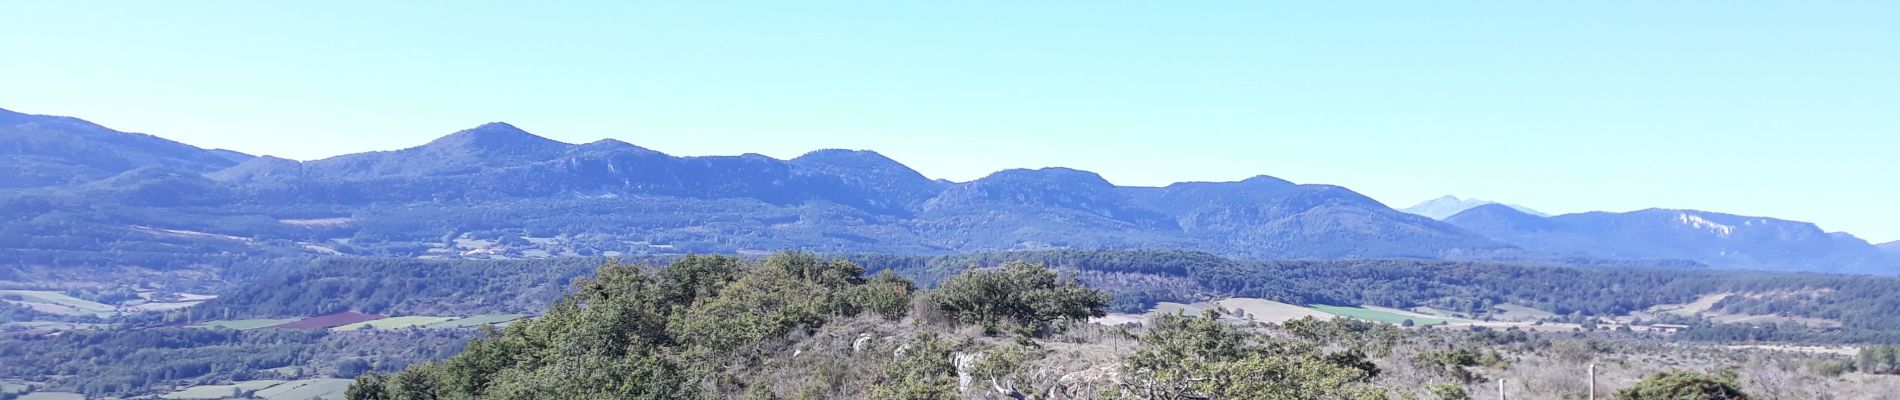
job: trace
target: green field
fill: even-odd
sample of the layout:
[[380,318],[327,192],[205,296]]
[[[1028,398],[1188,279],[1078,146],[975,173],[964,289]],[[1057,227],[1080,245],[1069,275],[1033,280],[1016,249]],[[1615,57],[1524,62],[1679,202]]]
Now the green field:
[[393,317],[345,325],[332,328],[333,331],[352,331],[372,327],[376,329],[397,329],[411,327],[419,327],[453,320],[455,317],[423,316],[405,316],[401,317]]
[[286,382],[272,387],[254,392],[254,396],[262,398],[283,398],[283,394],[294,391],[312,383],[312,380],[300,380]]
[[32,290],[0,290],[0,298],[19,297],[21,302],[55,305],[70,310],[75,314],[108,314],[116,312],[116,307],[70,296],[59,292]]
[[78,393],[64,392],[35,392],[19,396],[16,400],[85,400],[84,396]]
[[485,324],[492,325],[499,324],[519,319],[525,317],[525,314],[481,314],[427,325],[423,328],[436,329],[445,329],[468,328],[477,327]]
[[263,328],[287,323],[297,321],[297,318],[289,318],[285,319],[256,319],[234,320],[221,320],[201,322],[190,326],[196,328],[246,330]]
[[255,380],[239,382],[228,385],[206,385],[194,386],[160,396],[167,399],[216,399],[231,398],[233,394],[258,391],[285,383],[285,381],[277,380]]
[[0,381],[0,394],[15,393],[23,393],[35,386],[39,383],[13,380],[6,380],[4,381]]
[[166,399],[214,399],[231,398],[234,393],[248,393],[251,397],[276,400],[343,399],[346,391],[353,381],[345,379],[305,379],[292,381],[272,380],[261,380],[245,381],[222,385],[206,385],[194,386],[160,396]]
[[270,400],[344,399],[346,391],[353,381],[348,379],[307,379],[288,382],[255,392],[254,396]]
[[1417,325],[1435,325],[1448,322],[1447,320],[1409,316],[1359,307],[1350,307],[1326,305],[1310,305],[1311,308],[1332,314],[1364,320],[1395,324],[1400,324],[1407,320],[1411,320]]

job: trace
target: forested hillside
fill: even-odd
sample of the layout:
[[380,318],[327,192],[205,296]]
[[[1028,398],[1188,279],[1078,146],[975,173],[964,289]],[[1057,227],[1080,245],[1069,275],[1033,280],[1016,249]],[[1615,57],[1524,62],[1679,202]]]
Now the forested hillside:
[[[1817,330],[1784,328],[1771,323],[1733,327],[1710,325],[1700,329],[1730,329],[1712,339],[1736,335],[1780,335],[1779,340],[1873,341],[1900,338],[1900,319],[1880,311],[1900,307],[1900,279],[1744,271],[1569,267],[1540,265],[1418,260],[1253,261],[1227,258],[1200,252],[1173,250],[1111,251],[1054,250],[926,256],[867,254],[838,255],[878,274],[887,270],[925,287],[936,287],[949,278],[975,267],[992,267],[1015,261],[1044,264],[1111,295],[1110,311],[1139,313],[1161,302],[1188,303],[1232,297],[1252,297],[1294,304],[1370,305],[1397,308],[1427,307],[1479,316],[1496,312],[1499,305],[1525,306],[1563,316],[1620,316],[1643,312],[1655,306],[1688,303],[1710,294],[1733,293],[1753,294],[1723,297],[1712,309],[1737,314],[1816,318],[1840,322],[1840,326]],[[462,261],[340,259],[326,261],[237,288],[220,298],[170,315],[171,319],[263,318],[325,314],[342,310],[404,314],[533,313],[562,294],[566,283],[593,270],[601,259]],[[623,258],[622,263],[664,263],[672,258],[643,259]]]

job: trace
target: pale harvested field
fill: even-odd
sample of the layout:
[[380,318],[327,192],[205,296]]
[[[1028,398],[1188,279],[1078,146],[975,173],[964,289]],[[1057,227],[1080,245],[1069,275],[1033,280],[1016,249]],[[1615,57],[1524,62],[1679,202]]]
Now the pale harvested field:
[[1111,313],[1103,317],[1091,318],[1088,322],[1109,326],[1118,326],[1133,323],[1147,323],[1147,317],[1143,315],[1120,313]]
[[[1334,315],[1307,307],[1255,298],[1232,298],[1217,301],[1192,304],[1165,302],[1159,303],[1145,315],[1115,314],[1091,321],[1107,325],[1115,325],[1131,322],[1146,322],[1150,316],[1160,314],[1180,314],[1197,316],[1206,311],[1217,307],[1232,311],[1237,310],[1245,312],[1253,321],[1275,323],[1307,317],[1326,319],[1336,318]],[[1234,318],[1230,315],[1223,315],[1223,318]]]
[[198,301],[182,301],[180,302],[149,302],[123,307],[124,310],[135,312],[160,311],[164,311],[175,310],[189,307],[201,303]]
[[1503,312],[1493,315],[1495,319],[1514,321],[1525,321],[1537,319],[1556,317],[1556,314],[1548,311],[1521,305],[1511,304],[1500,304],[1492,307]]
[[[19,303],[33,308],[37,311],[67,315],[77,315],[103,313],[110,313],[116,310],[113,306],[103,304],[70,296],[59,292],[38,290],[0,290],[0,296],[17,297],[21,300],[7,300],[11,302]],[[55,307],[39,307],[32,304],[47,304]]]
[[1708,311],[1717,303],[1733,295],[1733,293],[1715,293],[1701,296],[1697,299],[1689,303],[1656,305],[1649,308],[1649,312],[1654,313],[1663,313],[1684,316],[1695,316],[1696,314]]
[[1231,298],[1213,302],[1210,304],[1229,309],[1240,309],[1256,321],[1274,323],[1278,323],[1306,317],[1325,319],[1335,318],[1335,315],[1305,307],[1284,303],[1255,298]]
[[1187,304],[1168,302],[1161,302],[1148,312],[1148,314],[1173,314],[1177,313],[1189,315],[1198,315],[1203,312],[1204,307],[1194,304]]

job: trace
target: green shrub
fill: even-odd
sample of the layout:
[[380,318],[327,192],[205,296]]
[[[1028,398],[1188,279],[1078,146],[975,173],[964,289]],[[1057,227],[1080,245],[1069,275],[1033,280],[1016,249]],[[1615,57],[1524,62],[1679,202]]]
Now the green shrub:
[[1432,399],[1439,400],[1468,400],[1470,397],[1464,385],[1457,384],[1442,384],[1428,388]]
[[1900,373],[1900,348],[1887,345],[1866,346],[1860,350],[1857,357],[1857,366],[1861,372],[1872,374],[1891,374]]
[[1740,385],[1732,374],[1709,375],[1684,371],[1672,371],[1654,374],[1633,386],[1617,392],[1614,398],[1618,400],[1744,400],[1748,398],[1740,389]]
[[926,332],[903,345],[897,358],[883,373],[882,378],[872,392],[871,399],[878,400],[948,400],[956,398],[956,367],[951,358],[953,347],[952,343],[939,338],[934,334]]
[[1808,368],[1815,373],[1827,377],[1838,377],[1850,371],[1854,368],[1853,364],[1845,361],[1837,360],[1816,360],[1808,363]]
[[1142,347],[1125,361],[1122,372],[1125,381],[1117,395],[1141,398],[1189,399],[1198,398],[1290,400],[1297,399],[1382,399],[1390,397],[1385,390],[1365,384],[1371,373],[1359,368],[1363,357],[1333,357],[1322,352],[1319,344],[1300,341],[1278,340],[1206,317],[1163,315],[1155,318],[1151,329],[1139,338]]
[[996,270],[969,270],[949,279],[932,297],[936,306],[956,322],[982,326],[986,333],[993,334],[1009,329],[1015,329],[1027,335],[1041,335],[1065,329],[1066,324],[1086,321],[1087,318],[1103,316],[1110,297],[1100,291],[1084,287],[1072,279],[1064,280],[1056,272],[1039,265],[1020,262],[1011,262]]

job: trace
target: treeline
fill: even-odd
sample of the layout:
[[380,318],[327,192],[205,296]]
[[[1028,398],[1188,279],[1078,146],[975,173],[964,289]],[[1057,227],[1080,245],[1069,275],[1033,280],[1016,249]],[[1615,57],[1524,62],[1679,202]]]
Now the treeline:
[[1655,305],[1687,302],[1705,294],[1726,291],[1799,290],[1807,288],[1849,288],[1874,290],[1900,284],[1900,279],[1735,271],[1634,268],[1588,268],[1439,260],[1237,260],[1200,252],[1176,250],[1058,250],[929,256],[851,255],[846,258],[890,269],[926,285],[973,266],[996,265],[1005,260],[1024,260],[1077,271],[1127,273],[1190,279],[1198,285],[1176,293],[1152,294],[1156,301],[1192,300],[1197,296],[1259,297],[1284,302],[1356,305],[1363,304],[1397,307],[1430,306],[1457,311],[1481,312],[1496,304],[1521,304],[1562,314],[1617,315]]
[[1900,308],[1900,278],[1799,274],[1735,273],[1746,277],[1734,280],[1729,287],[1731,291],[1756,293],[1756,296],[1731,296],[1716,304],[1716,308],[1727,312],[1760,315],[1788,315],[1830,319],[1839,321],[1848,329],[1879,330],[1900,330],[1900,314],[1892,311]]
[[[287,376],[318,377],[352,377],[368,370],[399,370],[414,363],[445,358],[458,353],[469,339],[480,335],[474,330],[407,329],[339,333],[320,331],[265,329],[241,331],[218,329],[164,327],[143,329],[96,331],[82,330],[53,335],[0,335],[0,376],[44,383],[46,387],[79,392],[91,398],[133,397],[139,395],[162,394],[171,387],[262,379],[281,379]],[[274,369],[294,371],[287,375]]]
[[1675,334],[1674,338],[1697,341],[1734,342],[1815,343],[1840,344],[1890,343],[1900,343],[1900,331],[1885,329],[1875,329],[1859,328],[1819,329],[1794,323],[1762,324],[1722,324],[1702,320],[1698,321],[1677,321],[1691,326],[1688,330]]
[[302,360],[304,347],[318,339],[324,333],[300,331],[268,331],[250,332],[198,329],[149,329],[145,330],[102,332],[96,331],[70,332],[64,335],[16,337],[0,340],[0,376],[46,379],[58,386],[95,396],[121,394],[146,389],[158,383],[195,379],[238,380],[272,378],[268,369],[293,365]]
[[[1881,311],[1900,308],[1900,279],[1853,276],[1739,271],[1630,268],[1590,268],[1427,260],[1363,260],[1259,261],[1237,260],[1200,252],[1173,250],[1059,250],[929,256],[854,254],[840,256],[875,272],[888,270],[928,288],[973,267],[992,267],[1016,260],[1047,265],[1111,294],[1110,310],[1137,313],[1159,302],[1192,302],[1225,297],[1256,297],[1297,304],[1375,305],[1402,308],[1425,306],[1474,314],[1490,313],[1499,304],[1518,304],[1569,316],[1615,316],[1659,305],[1685,303],[1711,293],[1733,292],[1759,295],[1733,296],[1717,305],[1718,310],[1751,314],[1825,318],[1844,322],[1842,329],[1817,333],[1805,328],[1752,326],[1711,326],[1690,338],[1717,340],[1877,341],[1900,334],[1900,315]],[[559,297],[572,279],[590,272],[601,259],[559,259],[504,261],[442,261],[341,259],[319,262],[305,270],[264,279],[185,312],[193,320],[256,316],[312,315],[343,310],[412,313],[532,312]],[[626,262],[666,261],[652,258],[630,259]]]
[[1689,270],[1629,267],[1601,268],[1431,260],[1236,260],[1199,252],[1174,250],[1057,250],[932,256],[852,255],[850,259],[888,268],[927,285],[974,266],[995,265],[1003,260],[1020,259],[1073,271],[1089,285],[1110,290],[1116,311],[1139,311],[1162,301],[1189,302],[1222,297],[1256,297],[1297,304],[1375,305],[1401,308],[1424,306],[1476,314],[1489,313],[1496,304],[1518,304],[1566,315],[1603,316],[1623,315],[1657,305],[1686,303],[1706,294],[1729,292],[1767,295],[1732,296],[1717,305],[1718,310],[1739,313],[1821,318],[1843,321],[1842,329],[1820,331],[1795,327],[1710,325],[1705,332],[1687,337],[1714,340],[1770,339],[1787,341],[1876,342],[1900,339],[1900,315],[1883,311],[1900,308],[1900,278],[1702,269]]
[[574,279],[592,272],[606,260],[599,258],[565,258],[497,261],[334,258],[314,262],[306,267],[263,278],[230,291],[199,305],[174,312],[166,318],[176,321],[307,316],[346,311],[373,313],[460,315],[483,313],[513,313],[537,310],[563,295]]

